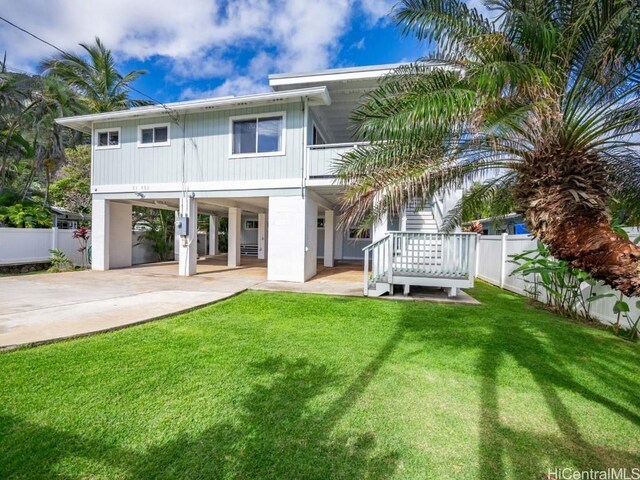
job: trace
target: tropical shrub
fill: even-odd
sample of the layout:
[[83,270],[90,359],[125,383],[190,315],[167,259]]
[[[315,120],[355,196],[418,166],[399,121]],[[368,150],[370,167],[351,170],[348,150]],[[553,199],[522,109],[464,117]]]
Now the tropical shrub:
[[66,271],[70,271],[74,269],[74,264],[61,249],[52,249],[48,252],[50,252],[52,256],[50,260],[51,266],[47,271],[54,273]]
[[[591,301],[588,300],[593,296],[593,290],[597,282],[586,272],[572,267],[566,261],[553,258],[548,248],[539,240],[535,249],[528,250],[511,256],[512,262],[519,266],[511,274],[512,276],[521,275],[528,286],[524,289],[530,297],[545,304],[551,310],[568,318],[576,320],[592,320],[590,313]],[[584,290],[588,290],[585,295]]]
[[157,255],[159,261],[166,261],[172,259],[174,250],[175,212],[168,210],[141,208],[134,208],[134,215],[136,225],[144,229],[139,238],[139,243],[147,243]]
[[73,232],[73,238],[78,240],[80,244],[80,248],[77,251],[81,253],[82,261],[82,268],[84,269],[88,262],[88,242],[90,238],[90,232],[86,227],[81,227]]
[[52,222],[51,213],[46,209],[38,205],[34,205],[22,203],[17,203],[10,206],[4,206],[0,207],[0,224],[7,227],[22,228],[48,228],[52,227]]

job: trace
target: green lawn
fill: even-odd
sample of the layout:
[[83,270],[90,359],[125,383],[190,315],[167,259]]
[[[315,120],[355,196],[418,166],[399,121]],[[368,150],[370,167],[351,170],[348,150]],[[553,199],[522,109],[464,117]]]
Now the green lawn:
[[550,467],[604,468],[640,466],[640,356],[638,346],[616,338],[608,332],[570,323],[528,305],[525,299],[480,283],[471,293],[484,305],[452,305],[276,293],[249,292],[205,309],[113,333],[0,354],[0,478],[122,478],[129,479],[406,478],[539,478]]

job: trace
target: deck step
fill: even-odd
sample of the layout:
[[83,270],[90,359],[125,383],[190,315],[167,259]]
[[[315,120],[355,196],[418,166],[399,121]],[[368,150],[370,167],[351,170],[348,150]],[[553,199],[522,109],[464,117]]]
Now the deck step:
[[385,294],[390,292],[390,287],[389,283],[381,282],[376,282],[373,287],[369,287],[367,292],[367,296],[372,297],[379,297]]

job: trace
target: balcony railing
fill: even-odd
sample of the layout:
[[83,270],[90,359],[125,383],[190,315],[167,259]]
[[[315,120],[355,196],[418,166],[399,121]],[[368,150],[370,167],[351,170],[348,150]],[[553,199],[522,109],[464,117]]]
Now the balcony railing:
[[349,143],[329,144],[308,146],[308,155],[307,178],[314,179],[333,178],[335,166],[334,162],[339,159],[341,155],[355,148],[359,145],[363,145],[367,142],[351,142]]

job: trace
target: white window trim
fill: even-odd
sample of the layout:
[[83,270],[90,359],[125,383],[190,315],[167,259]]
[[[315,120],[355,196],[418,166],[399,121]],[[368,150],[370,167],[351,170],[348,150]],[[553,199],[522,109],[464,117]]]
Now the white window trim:
[[370,232],[368,238],[356,237],[352,236],[351,234],[352,230],[358,230],[356,229],[349,229],[347,233],[348,233],[348,239],[354,241],[371,241],[371,229],[366,229]]
[[[269,157],[278,156],[284,156],[286,148],[286,111],[280,111],[276,112],[268,112],[257,114],[252,114],[233,116],[229,117],[229,159],[244,158]],[[281,150],[276,152],[248,153],[243,153],[233,154],[233,122],[239,120],[246,120],[273,117],[278,117],[278,116],[282,117],[281,148]]]
[[[111,128],[106,128],[96,129],[94,132],[94,146],[96,150],[100,150],[117,149],[121,148],[122,139],[121,136],[121,127],[113,127]],[[98,145],[99,141],[99,133],[106,133],[113,132],[118,131],[118,145],[112,145],[100,146]]]
[[[171,130],[170,123],[161,123],[157,124],[138,125],[138,148],[158,147],[163,146],[169,146],[171,142]],[[167,127],[167,142],[142,143],[142,130],[145,129],[156,128],[161,127]]]
[[244,229],[247,230],[258,230],[258,226],[257,226],[254,228],[247,227],[248,222],[258,222],[258,219],[246,219],[244,222]]

